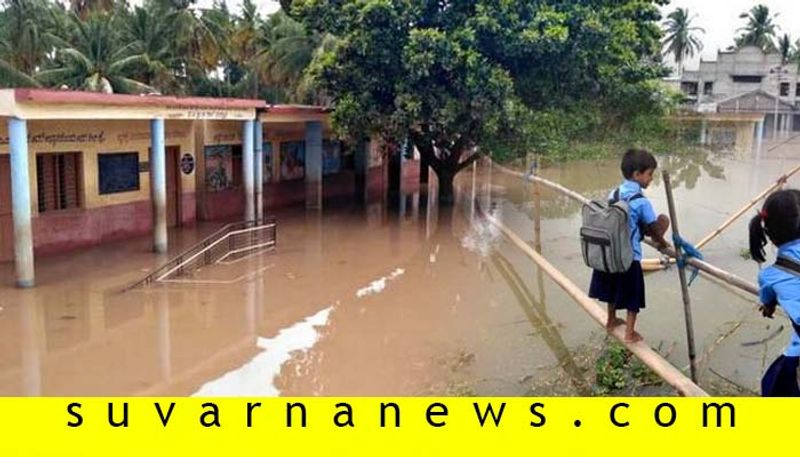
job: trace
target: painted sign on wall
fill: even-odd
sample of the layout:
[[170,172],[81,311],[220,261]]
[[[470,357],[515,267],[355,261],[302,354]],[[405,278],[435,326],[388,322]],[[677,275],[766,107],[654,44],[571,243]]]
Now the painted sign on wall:
[[291,142],[281,142],[281,168],[280,172],[281,180],[290,180],[301,179],[304,177],[305,145],[305,141],[295,141]]
[[323,174],[326,175],[338,173],[341,169],[341,149],[339,141],[324,140],[322,145],[323,157]]
[[207,191],[220,191],[232,187],[233,181],[233,168],[232,147],[228,145],[217,145],[213,146],[205,146],[204,151],[206,170],[205,178],[206,184]]

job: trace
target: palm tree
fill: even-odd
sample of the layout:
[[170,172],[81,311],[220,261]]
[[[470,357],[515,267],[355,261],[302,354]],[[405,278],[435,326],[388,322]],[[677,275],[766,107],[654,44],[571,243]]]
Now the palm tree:
[[665,37],[663,41],[664,51],[665,54],[672,54],[678,67],[679,75],[683,73],[684,62],[686,58],[690,58],[702,50],[703,46],[701,40],[693,33],[698,32],[706,33],[703,28],[691,26],[691,22],[695,18],[690,16],[687,8],[678,8],[668,15],[668,19],[665,23]]
[[332,49],[335,44],[335,38],[331,35],[325,35],[314,32],[309,32],[304,25],[292,19],[281,11],[271,15],[262,30],[262,51],[258,56],[258,67],[266,80],[273,84],[286,87],[292,100],[297,101],[306,100],[310,98],[319,98],[313,92],[310,81],[306,78],[306,70],[315,58],[320,58],[324,51]]
[[0,12],[0,79],[8,86],[38,86],[39,84],[32,76],[46,61],[54,47],[64,42],[53,32],[57,31],[57,22],[56,17],[59,13],[63,13],[59,6],[49,4],[43,0],[5,0],[6,8]]
[[132,44],[122,45],[118,39],[116,22],[100,15],[90,15],[85,22],[73,13],[71,17],[75,30],[72,45],[58,50],[54,67],[39,73],[36,79],[50,85],[65,86],[91,91],[109,93],[142,93],[156,91],[153,87],[129,77],[134,73],[133,67],[142,66],[147,63],[141,55],[132,54]]
[[759,47],[766,52],[773,52],[777,49],[774,42],[778,27],[773,21],[779,14],[772,15],[768,7],[762,4],[753,7],[748,13],[741,13],[740,18],[747,20],[747,25],[737,30],[744,33],[734,40],[739,48],[750,45]]
[[782,63],[785,64],[789,62],[794,56],[794,51],[792,43],[790,38],[788,34],[784,34],[778,41],[778,51],[780,52],[782,59]]
[[124,17],[124,31],[123,36],[126,42],[130,43],[128,50],[130,54],[140,56],[144,65],[132,69],[134,78],[156,88],[163,93],[175,93],[180,92],[179,84],[176,76],[178,65],[172,46],[174,29],[171,24],[175,21],[176,12],[157,8],[136,7],[131,14]]

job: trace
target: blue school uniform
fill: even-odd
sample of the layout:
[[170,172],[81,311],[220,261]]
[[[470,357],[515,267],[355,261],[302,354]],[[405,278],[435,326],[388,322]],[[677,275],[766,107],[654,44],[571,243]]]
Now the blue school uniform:
[[[589,292],[589,296],[603,302],[613,304],[618,309],[626,309],[635,313],[645,307],[645,287],[641,263],[642,255],[641,242],[644,236],[640,228],[656,222],[657,217],[650,202],[646,197],[630,199],[638,194],[642,196],[642,188],[638,182],[631,180],[625,180],[619,187],[619,199],[628,201],[630,210],[628,222],[631,236],[631,243],[633,254],[633,262],[629,270],[623,273],[607,273],[594,270],[592,276]],[[616,189],[609,193],[609,200],[613,200]]]
[[[800,309],[800,276],[777,266],[772,265],[763,269],[759,275],[760,301],[766,305],[780,305],[794,325],[790,325],[790,340],[784,351],[782,356],[778,357],[769,368],[762,379],[762,396],[800,396],[800,389],[798,385],[798,362],[800,358]],[[800,262],[800,239],[778,246],[778,256],[787,258],[796,262]]]

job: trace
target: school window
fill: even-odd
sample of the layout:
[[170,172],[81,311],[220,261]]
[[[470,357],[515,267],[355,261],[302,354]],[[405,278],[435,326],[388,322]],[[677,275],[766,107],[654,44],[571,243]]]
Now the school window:
[[38,209],[40,213],[45,212],[63,210],[80,207],[80,192],[81,174],[80,153],[54,153],[50,154],[36,154],[36,164],[38,195]]
[[797,83],[796,86],[796,94],[795,92],[796,97],[800,97],[800,83]]
[[759,75],[733,75],[732,78],[733,82],[740,83],[761,83],[763,77]]
[[788,82],[783,82],[781,83],[780,84],[780,96],[787,96],[789,95],[790,85]]
[[681,89],[684,93],[688,95],[693,96],[697,95],[698,91],[698,83],[696,82],[682,82],[681,85]]
[[703,94],[706,95],[712,95],[713,93],[713,82],[705,82],[703,88]]
[[101,195],[124,192],[135,191],[140,190],[139,173],[139,154],[136,152],[128,152],[124,153],[103,153],[98,155],[98,176],[99,192]]

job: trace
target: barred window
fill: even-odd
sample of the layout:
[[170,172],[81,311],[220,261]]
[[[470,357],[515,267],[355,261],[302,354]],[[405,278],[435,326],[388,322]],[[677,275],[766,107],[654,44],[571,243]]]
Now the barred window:
[[80,153],[72,152],[68,153],[36,154],[37,171],[38,203],[39,212],[54,211],[80,207],[80,192],[81,174]]

